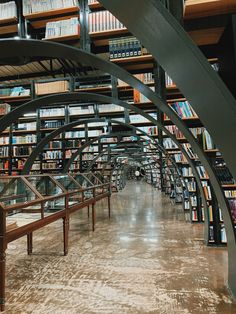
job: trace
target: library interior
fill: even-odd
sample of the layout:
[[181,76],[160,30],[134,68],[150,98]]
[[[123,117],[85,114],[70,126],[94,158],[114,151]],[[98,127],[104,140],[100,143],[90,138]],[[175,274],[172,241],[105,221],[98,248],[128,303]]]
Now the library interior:
[[114,314],[150,313],[167,314],[236,313],[236,79],[236,0],[0,0],[0,311],[5,313]]

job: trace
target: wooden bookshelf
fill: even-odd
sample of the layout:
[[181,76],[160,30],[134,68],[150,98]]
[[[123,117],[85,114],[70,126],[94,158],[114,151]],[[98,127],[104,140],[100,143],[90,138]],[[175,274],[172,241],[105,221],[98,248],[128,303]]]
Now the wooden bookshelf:
[[236,184],[224,184],[223,183],[222,188],[227,189],[236,189]]
[[79,92],[77,91],[93,92],[106,92],[111,91],[112,86],[111,88],[111,86],[100,86],[96,87],[92,87],[84,88],[80,88],[75,90],[75,91]]
[[74,35],[69,35],[54,37],[47,38],[43,38],[42,40],[47,41],[62,42],[68,41],[77,40],[81,37],[80,36],[79,34],[72,34]]
[[73,17],[78,17],[79,19],[79,14],[75,14],[68,16],[69,15],[65,16],[61,16],[52,18],[48,18],[36,20],[30,20],[30,22],[31,26],[35,29],[40,29],[45,28],[47,23],[50,22],[54,22],[63,20],[72,18]]
[[31,96],[0,96],[0,101],[11,102],[17,102],[26,101],[31,99]]
[[89,4],[89,8],[93,10],[94,9],[98,9],[103,8],[102,4],[98,2],[96,3]]
[[127,28],[121,28],[121,29],[105,30],[106,31],[91,32],[89,33],[90,37],[94,39],[94,38],[103,37],[111,37],[115,35],[118,35],[119,36],[123,34],[127,34],[129,32]]
[[1,19],[0,20],[0,25],[3,24],[12,24],[10,23],[14,24],[12,23],[17,23],[18,19],[17,21],[17,17],[10,17],[12,18],[3,19],[5,18]]
[[12,34],[17,33],[18,33],[18,29],[17,24],[12,24],[10,25],[4,26],[0,26],[0,35]]
[[134,63],[139,62],[154,61],[153,56],[148,54],[146,55],[144,55],[132,57],[123,58],[111,59],[110,61],[116,64],[117,64]]

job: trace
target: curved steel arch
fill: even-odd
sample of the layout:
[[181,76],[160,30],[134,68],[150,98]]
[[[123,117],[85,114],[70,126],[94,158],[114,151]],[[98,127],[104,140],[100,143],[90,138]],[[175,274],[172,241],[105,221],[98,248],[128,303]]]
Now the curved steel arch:
[[[167,153],[163,146],[162,146],[150,135],[144,131],[132,125],[122,122],[118,120],[112,119],[108,120],[112,123],[113,123],[125,126],[127,127],[127,126],[135,131],[139,131],[141,133],[145,136],[149,138],[156,144],[159,145],[160,148],[166,156]],[[63,172],[68,172],[69,170],[69,168],[72,163],[80,153],[83,150],[79,150],[73,154],[67,163],[63,170],[65,171]],[[93,139],[92,142],[94,141]]]
[[[183,179],[182,174],[179,174],[179,168],[174,159],[168,153],[164,147],[159,144],[157,140],[147,133],[139,128],[129,124],[114,119],[110,119],[108,122],[122,125],[127,126],[135,131],[139,131],[142,135],[143,136],[147,137],[151,140],[151,144],[155,146],[156,146],[157,150],[162,152],[166,157],[174,166],[179,177]],[[84,149],[99,139],[104,137],[104,135],[101,135],[97,137],[86,142],[79,148],[77,150],[71,157],[68,161],[66,165],[63,169],[64,174],[65,173],[69,172],[69,170],[70,166],[73,162],[80,154]],[[188,190],[187,185],[186,187],[186,182],[183,180],[186,190]],[[206,198],[204,194],[205,203],[206,202]]]
[[[160,122],[156,120],[148,114],[144,112],[140,109],[119,100],[105,96],[99,95],[101,100],[101,98],[109,100],[109,103],[113,103],[125,108],[130,108],[141,115],[146,118],[155,125],[156,125],[170,137],[173,141],[176,144],[187,160],[192,169],[194,175],[197,181],[198,186],[200,190],[201,195],[204,208],[204,213],[205,217],[208,217],[208,212],[207,208],[208,208],[200,177],[198,172],[192,160],[188,155],[186,151],[178,141],[175,136],[166,129]],[[43,149],[46,144],[55,137],[61,133],[72,128],[81,124],[101,121],[98,117],[94,119],[89,119],[78,121],[73,122],[63,126],[52,132],[48,136],[41,140],[25,163],[22,173],[25,174],[29,172],[34,162],[38,155]],[[230,212],[226,211],[229,216],[228,217],[231,223],[228,227],[230,232],[234,234],[234,229],[232,225],[232,220],[231,222]],[[208,226],[208,220],[210,219],[205,219],[205,225],[204,223],[205,229],[204,234],[208,236],[209,229]],[[228,205],[225,201],[223,208],[226,208],[228,211]],[[236,253],[236,244],[235,246],[235,255]],[[92,96],[97,96],[96,94]]]
[[[190,102],[193,107],[212,136],[214,141],[220,149],[225,160],[234,177],[236,178],[236,165],[235,161],[236,149],[236,145],[231,145],[235,143],[236,133],[236,101],[233,97],[220,78],[211,67],[203,55],[182,27],[172,15],[168,11],[160,1],[152,0],[130,0],[128,6],[126,0],[101,0],[101,3],[119,19],[142,43],[171,77]],[[136,6],[140,10],[133,10]],[[224,119],[222,119],[222,112],[224,112]]]
[[[217,178],[206,155],[190,131],[186,127],[184,123],[171,108],[156,95],[153,91],[138,80],[133,77],[126,71],[115,65],[105,61],[93,55],[73,47],[51,42],[43,42],[35,40],[0,40],[1,58],[8,60],[15,57],[16,51],[19,57],[23,56],[52,58],[65,58],[72,61],[79,62],[84,62],[113,75],[123,80],[134,88],[138,90],[154,103],[158,108],[167,113],[169,117],[176,125],[188,141],[206,169],[223,212],[227,235],[229,251],[229,264],[230,276],[229,284],[234,295],[236,296],[236,268],[235,263],[236,257],[234,228],[230,213],[230,209],[227,201],[222,191],[220,183]],[[221,100],[221,105],[225,104],[227,112],[229,112],[229,121],[236,115],[232,108],[235,106],[235,102],[230,94],[219,79],[215,75],[215,81],[218,84],[211,84],[213,93],[218,95],[217,101]],[[236,170],[233,158],[231,143],[224,144],[220,136],[216,136],[214,131],[214,139],[216,143],[220,148],[231,172],[236,178]],[[207,128],[211,131],[211,116],[207,115],[207,119],[203,119]],[[232,139],[231,135],[236,136],[235,127],[232,122],[230,126],[232,132],[227,132]],[[167,24],[167,28],[163,30],[162,37],[160,32],[156,33],[163,39],[167,34],[166,29],[170,29]],[[182,86],[173,74],[173,68],[171,72],[167,70],[182,89]],[[202,108],[200,103],[197,107],[195,101],[193,104],[197,113]],[[204,74],[208,77],[210,70],[206,65]],[[194,90],[191,86],[189,95],[185,93],[191,101],[191,96]],[[148,5],[148,1],[143,1],[140,7],[144,8],[143,5]],[[169,59],[169,64],[175,64],[176,60]],[[152,0],[153,10],[156,12],[155,6]],[[118,5],[117,0],[111,3]],[[221,92],[217,93],[217,85]],[[162,14],[159,14],[162,21],[163,19]],[[162,50],[161,45],[156,48]],[[186,64],[187,58],[182,64]],[[200,69],[202,63],[200,61],[199,66]],[[7,114],[5,122],[9,117]],[[160,4],[156,3],[159,9]],[[145,37],[149,33],[145,32]],[[142,10],[139,11],[142,12],[142,21],[143,15]],[[122,5],[125,2],[122,0]],[[158,30],[155,27],[155,32]],[[150,46],[145,44],[148,48]],[[153,54],[155,57],[155,50]]]
[[[185,181],[183,180],[182,174],[179,173],[179,168],[172,157],[168,156],[167,158],[172,162],[172,164],[176,170],[177,175],[179,179],[182,179],[181,181],[182,187],[184,186],[187,191],[188,189]],[[90,165],[88,169],[87,169],[88,171],[92,169],[92,167],[96,161],[96,160],[102,156],[107,152],[108,152],[109,148],[106,148],[99,154],[94,158]],[[127,155],[129,158],[129,156],[128,152],[124,152],[120,155],[116,157],[125,156]],[[117,145],[112,147],[112,149],[113,149],[119,146],[119,143],[117,143]],[[172,170],[169,166],[170,172],[171,173],[173,174],[173,168]],[[106,165],[112,162],[113,161],[108,161],[108,162],[104,164]],[[205,196],[204,194],[204,199],[206,203],[206,201]],[[208,227],[208,223],[206,220],[206,224]],[[156,161],[155,164],[158,164],[158,161]],[[149,152],[146,152],[146,154],[149,154]],[[132,158],[135,160],[135,159],[133,156]],[[147,166],[149,165],[148,163]],[[204,201],[203,202],[204,204]],[[208,228],[207,229],[208,231]]]
[[[0,40],[1,57],[6,59],[15,57],[15,51],[17,51],[18,56],[43,57],[52,58],[65,58],[77,62],[86,62],[96,67],[121,79],[139,91],[152,101],[158,108],[167,113],[170,118],[184,135],[199,158],[207,171],[217,198],[223,211],[224,218],[227,234],[228,246],[236,247],[236,237],[228,203],[221,188],[220,183],[207,157],[197,141],[184,123],[173,110],[169,107],[167,103],[163,101],[153,91],[120,67],[115,65],[110,62],[105,61],[93,55],[79,49],[56,43],[48,42],[43,42],[35,40],[15,40],[10,39],[6,40]],[[15,110],[10,113],[1,119],[0,122],[5,123],[5,128],[9,125],[9,121],[14,115]],[[229,251],[234,254],[232,260],[236,258],[236,249]],[[234,288],[236,296],[236,268],[235,271],[235,286]],[[230,263],[231,267],[234,264]],[[167,130],[164,132],[168,134]]]

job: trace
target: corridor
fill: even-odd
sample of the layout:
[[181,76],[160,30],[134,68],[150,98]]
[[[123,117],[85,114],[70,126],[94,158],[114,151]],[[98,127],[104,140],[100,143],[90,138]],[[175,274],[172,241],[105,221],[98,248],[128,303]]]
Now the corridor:
[[227,253],[225,248],[210,248],[203,245],[203,225],[194,225],[185,222],[185,218],[181,206],[170,203],[170,199],[159,192],[148,184],[141,182],[129,182],[125,189],[117,194],[113,194],[111,199],[112,209],[112,216],[109,222],[107,214],[107,204],[105,200],[96,204],[97,220],[95,233],[91,232],[91,217],[88,221],[86,208],[72,216],[70,228],[69,253],[67,257],[62,256],[62,222],[57,222],[34,233],[34,252],[32,256],[26,256],[26,239],[20,239],[10,244],[7,251],[7,262],[6,313],[23,314],[29,313],[78,314],[90,313],[109,314],[151,313],[164,314],[236,313],[236,304],[233,304],[226,287],[227,271]]

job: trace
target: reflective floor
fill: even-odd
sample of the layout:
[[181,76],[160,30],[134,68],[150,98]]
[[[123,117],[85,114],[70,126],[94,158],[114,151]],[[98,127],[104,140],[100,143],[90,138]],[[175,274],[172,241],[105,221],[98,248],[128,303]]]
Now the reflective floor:
[[99,313],[103,314],[144,313],[178,314],[197,313],[236,313],[236,306],[232,301],[226,287],[227,273],[227,251],[223,248],[216,249],[205,247],[202,241],[202,225],[193,225],[186,223],[181,207],[171,205],[170,200],[145,183],[129,183],[125,190],[112,196],[112,217],[110,222],[107,218],[107,204],[105,200],[97,204],[97,221],[95,233],[91,232],[91,222],[87,217],[86,209],[72,216],[70,235],[70,248],[68,257],[62,256],[62,222],[57,222],[34,233],[34,253],[31,257],[26,255],[26,239],[21,239],[10,244],[7,253],[7,300],[5,313],[52,313],[56,314],[63,313]]

